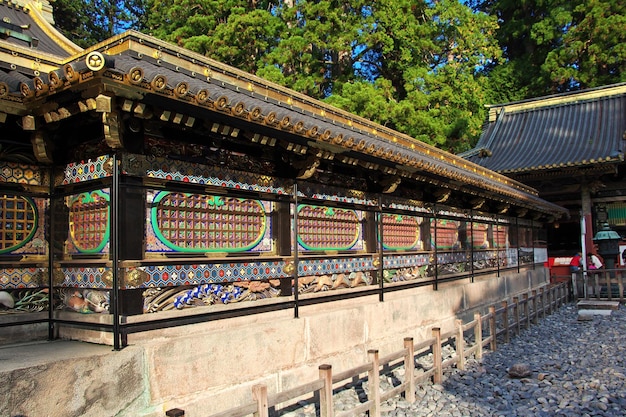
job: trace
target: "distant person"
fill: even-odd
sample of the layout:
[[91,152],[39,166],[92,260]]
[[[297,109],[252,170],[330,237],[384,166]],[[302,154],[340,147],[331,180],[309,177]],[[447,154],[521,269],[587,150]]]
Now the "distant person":
[[594,254],[590,252],[588,253],[587,254],[587,261],[588,269],[593,270],[595,270],[603,268],[603,265],[599,258]]
[[570,271],[573,272],[577,272],[581,270],[582,263],[581,259],[581,255],[578,251],[573,257],[570,262]]

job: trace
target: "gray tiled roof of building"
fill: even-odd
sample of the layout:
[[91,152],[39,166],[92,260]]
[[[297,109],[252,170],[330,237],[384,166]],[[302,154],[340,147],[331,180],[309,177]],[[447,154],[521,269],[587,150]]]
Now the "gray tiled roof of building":
[[51,10],[47,15],[41,9],[43,5],[24,0],[18,1],[10,1],[0,0],[0,49],[3,43],[8,43],[14,46],[27,49],[35,55],[44,55],[64,59],[82,50],[54,29],[49,20],[51,16]]
[[475,148],[470,151],[460,155],[473,162],[491,170],[504,174],[622,162],[626,143],[626,83],[606,87],[491,107],[491,118]]

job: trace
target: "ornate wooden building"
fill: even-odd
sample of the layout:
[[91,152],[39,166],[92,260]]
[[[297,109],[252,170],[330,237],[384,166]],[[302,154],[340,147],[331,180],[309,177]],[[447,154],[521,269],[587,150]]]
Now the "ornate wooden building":
[[553,223],[547,234],[550,256],[570,256],[581,247],[581,231],[588,249],[593,247],[593,237],[605,222],[622,235],[626,237],[626,190],[624,153],[626,142],[626,82],[599,88],[498,105],[489,106],[490,111],[488,123],[475,149],[462,155],[468,160],[537,189],[540,197],[566,208],[571,212],[568,220]]
[[[422,286],[534,268],[547,259],[543,226],[568,214],[563,208],[540,198],[533,187],[407,136],[236,69],[137,32],[127,32],[82,51],[53,29],[48,1],[0,1],[0,239],[0,325],[6,329],[26,328],[36,337],[57,337],[64,328],[112,333],[114,346],[123,346],[127,334],[161,326],[169,326],[274,308],[293,308],[296,316],[301,305],[369,294],[380,294]],[[163,310],[186,310],[180,315],[159,316]]]

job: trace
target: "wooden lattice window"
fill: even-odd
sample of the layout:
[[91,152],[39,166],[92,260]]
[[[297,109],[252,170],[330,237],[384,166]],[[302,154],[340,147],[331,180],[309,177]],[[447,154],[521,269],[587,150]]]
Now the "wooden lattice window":
[[102,251],[108,242],[110,233],[109,222],[109,196],[104,191],[97,190],[95,191],[82,193],[71,198],[69,206],[69,217],[70,237],[77,250],[82,253],[97,253]]
[[358,240],[360,233],[360,222],[357,213],[353,210],[319,206],[305,205],[298,206],[298,241],[301,246],[308,250],[347,250],[352,248]]
[[30,198],[13,195],[3,194],[0,197],[0,254],[4,253],[8,253],[21,247],[29,241],[36,231],[37,219],[37,210],[34,202]]
[[170,249],[183,252],[236,252],[249,250],[257,246],[264,236],[267,225],[266,213],[262,203],[258,200],[184,193],[163,192],[158,194],[154,199],[151,210],[151,221],[157,238]]
[[410,216],[395,214],[383,214],[383,245],[385,249],[407,250],[414,249],[421,249],[420,234],[420,228],[421,218]]
[[494,247],[499,248],[506,248],[508,241],[508,226],[499,225],[498,227],[494,226],[493,237],[494,243]]
[[431,227],[436,227],[436,246],[440,249],[456,249],[460,248],[459,235],[459,231],[460,221],[441,219],[436,220],[436,224],[434,218],[431,222]]
[[484,223],[472,223],[472,229],[468,232],[471,237],[472,244],[473,248],[478,249],[486,249],[490,247],[489,238],[488,233],[489,225]]

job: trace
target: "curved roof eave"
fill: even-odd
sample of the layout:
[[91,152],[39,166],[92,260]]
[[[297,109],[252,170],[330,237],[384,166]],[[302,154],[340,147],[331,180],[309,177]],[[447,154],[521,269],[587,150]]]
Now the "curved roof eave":
[[624,162],[624,137],[626,130],[626,82],[599,88],[569,93],[491,107],[488,123],[474,149],[459,155],[486,168],[505,174],[516,174],[542,171],[551,172],[564,171],[572,169],[604,169]]
[[[57,93],[97,79],[117,94],[133,99],[139,96],[153,95],[179,101],[202,110],[225,114],[232,118],[287,132],[323,149],[330,149],[336,153],[351,153],[385,166],[385,172],[462,190],[470,188],[497,201],[515,201],[518,205],[558,217],[565,214],[567,210],[538,198],[536,190],[495,172],[380,125],[260,78],[138,32],[129,31],[87,49],[39,81],[49,84],[44,89],[31,91],[31,97],[23,97],[21,104],[28,105],[29,100],[52,98]],[[17,96],[21,94],[19,84],[5,95]]]

